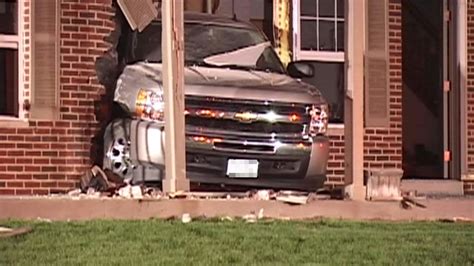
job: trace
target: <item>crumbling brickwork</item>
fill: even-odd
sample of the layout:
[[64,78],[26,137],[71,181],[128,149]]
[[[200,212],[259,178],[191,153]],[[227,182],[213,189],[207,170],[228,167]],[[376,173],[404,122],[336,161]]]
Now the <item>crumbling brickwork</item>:
[[[114,29],[114,24],[111,18],[115,12],[112,7],[112,0],[61,0],[60,49],[60,119],[56,121],[44,121],[28,120],[28,125],[20,127],[0,126],[0,195],[18,195],[47,194],[53,192],[62,192],[70,189],[76,185],[82,173],[90,166],[91,151],[91,140],[98,128],[94,113],[95,103],[103,92],[103,88],[97,81],[94,65],[96,58],[104,53],[109,46],[103,39]],[[30,62],[31,11],[30,6],[32,0],[24,0],[24,27],[23,31],[24,57],[24,96],[26,100],[30,99],[30,79],[31,75]],[[26,111],[25,118],[30,117]]]

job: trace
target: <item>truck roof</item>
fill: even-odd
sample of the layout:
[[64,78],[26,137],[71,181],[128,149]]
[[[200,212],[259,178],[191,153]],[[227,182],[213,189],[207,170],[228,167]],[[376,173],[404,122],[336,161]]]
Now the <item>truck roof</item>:
[[[216,25],[220,25],[234,27],[242,28],[255,29],[255,28],[252,24],[229,17],[211,14],[185,11],[184,14],[184,23],[196,23]],[[161,13],[160,11],[157,18],[155,21],[161,21]]]

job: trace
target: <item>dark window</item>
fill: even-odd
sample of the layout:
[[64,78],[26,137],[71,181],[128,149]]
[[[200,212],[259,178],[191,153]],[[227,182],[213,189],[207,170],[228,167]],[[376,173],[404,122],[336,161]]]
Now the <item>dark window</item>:
[[18,116],[18,48],[19,44],[18,27],[18,0],[0,0],[0,115]]
[[344,92],[345,94],[344,85],[344,63],[318,62],[311,62],[315,69],[315,77],[303,80],[306,82],[315,85],[321,92],[329,104],[330,114],[330,123],[343,123],[344,119]]
[[18,54],[17,50],[13,49],[8,49],[0,48],[0,115],[4,115],[17,116],[18,114],[18,72]]
[[18,0],[0,0],[0,34],[11,34],[15,35],[18,34]]
[[317,10],[316,5],[317,7],[317,2],[314,0],[301,0],[301,6],[300,8],[301,12],[300,12],[302,16],[316,16],[317,14]]
[[301,23],[301,48],[304,50],[318,50],[317,43],[317,23],[316,21],[308,20],[302,20]]

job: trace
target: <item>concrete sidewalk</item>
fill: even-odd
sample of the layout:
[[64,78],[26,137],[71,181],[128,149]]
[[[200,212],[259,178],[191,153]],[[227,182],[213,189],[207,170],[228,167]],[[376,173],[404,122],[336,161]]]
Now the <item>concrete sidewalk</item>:
[[258,213],[262,208],[264,217],[282,219],[308,219],[322,217],[328,218],[358,220],[389,220],[393,221],[406,220],[434,220],[460,218],[474,220],[474,198],[462,198],[430,199],[419,201],[428,208],[413,207],[409,209],[402,209],[399,202],[379,202],[324,200],[317,200],[305,205],[293,206],[276,201],[240,200],[187,200],[181,199],[140,202],[136,200],[106,199],[84,199],[78,200],[59,198],[0,198],[0,219],[36,219],[40,218],[54,220],[124,219],[141,219],[178,217],[187,212],[193,217],[220,217],[225,216],[240,217],[252,213]]

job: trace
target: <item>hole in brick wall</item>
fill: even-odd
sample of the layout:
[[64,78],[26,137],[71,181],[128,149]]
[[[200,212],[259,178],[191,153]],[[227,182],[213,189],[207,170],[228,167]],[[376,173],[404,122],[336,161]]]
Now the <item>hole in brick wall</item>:
[[[122,108],[113,102],[116,83],[118,78],[125,66],[125,58],[128,54],[129,47],[127,45],[128,41],[133,37],[133,33],[117,3],[116,0],[113,0],[112,7],[115,11],[115,15],[113,19],[115,27],[109,36],[104,37],[104,41],[112,46],[102,56],[98,57],[95,63],[95,67],[98,80],[105,88],[105,92],[95,104],[95,115],[100,126],[100,130],[93,138],[91,150],[91,159],[94,164],[102,166],[103,150],[103,135],[108,124],[113,118],[120,118],[130,116],[123,112]],[[161,0],[152,0],[158,8],[161,4]]]
[[95,63],[95,69],[99,83],[104,86],[105,92],[98,100],[94,102],[96,120],[99,122],[100,129],[93,138],[90,154],[91,154],[91,159],[94,164],[102,166],[103,150],[103,136],[107,125],[113,117],[123,117],[124,115],[119,107],[113,101],[116,83],[119,76],[124,67],[122,61],[127,48],[120,44],[124,37],[125,27],[129,27],[120,9],[114,0],[111,7],[115,10],[115,15],[112,19],[115,25],[114,30],[103,40],[112,46],[101,56],[98,57]]

